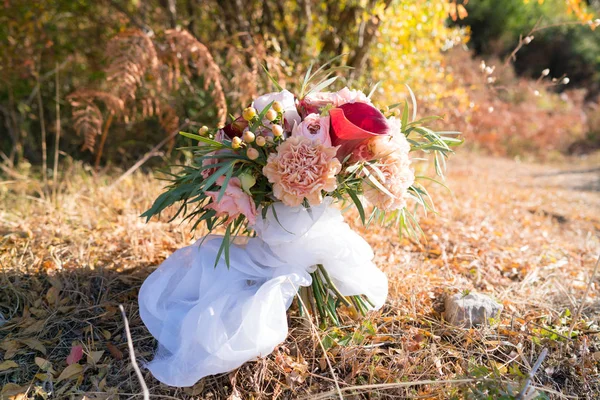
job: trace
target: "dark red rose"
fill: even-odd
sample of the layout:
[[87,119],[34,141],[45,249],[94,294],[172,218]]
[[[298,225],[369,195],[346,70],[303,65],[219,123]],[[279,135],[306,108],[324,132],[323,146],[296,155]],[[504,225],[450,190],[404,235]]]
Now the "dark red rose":
[[364,141],[372,137],[389,134],[389,125],[384,115],[377,109],[369,104],[356,102],[357,103],[347,103],[330,110],[331,129],[330,132],[333,146],[340,146],[337,155],[338,159],[342,160]]

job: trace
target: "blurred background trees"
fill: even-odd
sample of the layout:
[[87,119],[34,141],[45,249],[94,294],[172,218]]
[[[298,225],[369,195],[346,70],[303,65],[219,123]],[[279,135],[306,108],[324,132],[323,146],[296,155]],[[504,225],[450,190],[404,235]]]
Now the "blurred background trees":
[[[375,99],[381,106],[401,101],[408,95],[404,84],[411,85],[424,109],[447,117],[445,123],[465,132],[472,145],[498,154],[565,152],[589,148],[600,142],[596,103],[600,85],[600,30],[593,30],[600,11],[600,1],[553,0],[537,1],[486,0],[344,0],[333,2],[317,0],[283,1],[115,0],[5,0],[0,13],[0,157],[11,166],[23,160],[41,165],[44,152],[51,155],[59,128],[61,156],[99,164],[128,166],[184,124],[188,130],[220,123],[225,115],[235,114],[258,93],[274,89],[263,67],[283,86],[293,91],[311,61],[323,62],[343,53],[337,64],[353,67],[338,84],[350,84],[368,91],[380,80]],[[518,51],[515,62],[504,68],[506,58],[535,25],[552,27],[535,32],[533,41]],[[554,84],[550,79],[568,75],[569,85]],[[481,57],[494,72],[479,69]],[[538,79],[546,67],[550,75]],[[56,124],[58,108],[61,122]]]

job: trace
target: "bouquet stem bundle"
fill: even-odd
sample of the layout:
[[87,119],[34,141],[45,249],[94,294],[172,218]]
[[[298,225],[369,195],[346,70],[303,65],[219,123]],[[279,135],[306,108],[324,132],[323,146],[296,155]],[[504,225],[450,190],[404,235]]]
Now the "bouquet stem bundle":
[[364,316],[373,305],[366,296],[362,295],[348,296],[343,296],[338,289],[322,264],[318,264],[316,269],[311,275],[312,279],[312,283],[310,287],[301,287],[297,298],[300,315],[314,318],[317,325],[323,328],[332,324],[336,326],[340,326],[340,317],[338,313],[338,308],[342,306],[354,311],[358,315]]

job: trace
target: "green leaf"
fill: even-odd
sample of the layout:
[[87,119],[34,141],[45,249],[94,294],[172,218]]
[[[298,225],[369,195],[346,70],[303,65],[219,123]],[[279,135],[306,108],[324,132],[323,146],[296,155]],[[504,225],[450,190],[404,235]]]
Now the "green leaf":
[[271,208],[276,221],[287,233],[294,234],[294,233],[287,230],[280,222],[277,215],[276,208],[274,205]]
[[339,78],[336,76],[335,76],[324,81],[313,87],[307,94],[307,95],[314,92],[318,92],[325,88],[329,86]]
[[214,266],[215,268],[217,267],[223,253],[224,253],[225,257],[225,261],[228,268],[230,267],[229,250],[230,246],[231,224],[228,224],[218,252],[216,258]]
[[405,84],[409,92],[412,102],[413,108],[412,119],[413,121],[416,120],[417,112],[417,103],[416,98],[412,90],[408,84]]
[[407,127],[408,123],[408,109],[409,107],[408,102],[409,101],[405,100],[401,119],[401,123],[402,129],[406,129],[404,128]]
[[210,189],[213,184],[222,176],[228,172],[228,169],[233,169],[233,166],[235,162],[233,162],[223,166],[218,169],[201,184],[203,190],[207,190]]
[[368,98],[370,99],[380,85],[381,83],[381,81],[377,81],[369,93],[367,97]]
[[252,125],[250,126],[250,130],[254,132],[261,125],[264,118],[269,109],[271,108],[274,102],[275,101],[271,101],[270,103],[266,105],[262,111],[259,114]]
[[227,172],[224,180],[218,195],[217,202],[220,202],[225,193],[225,191],[233,174],[234,170],[233,166],[235,165],[233,163],[230,168]]
[[363,206],[360,200],[357,195],[353,190],[349,189],[348,188],[347,192],[356,206],[360,216],[363,225],[365,225],[365,214]]
[[261,65],[261,66],[266,74],[273,84],[277,90],[282,91],[283,89],[279,84],[269,72],[266,67],[262,64]]

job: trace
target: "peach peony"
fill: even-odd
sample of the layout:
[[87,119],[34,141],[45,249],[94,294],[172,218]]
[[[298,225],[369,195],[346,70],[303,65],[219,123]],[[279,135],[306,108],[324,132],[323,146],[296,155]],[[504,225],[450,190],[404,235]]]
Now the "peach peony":
[[[228,216],[227,224],[231,222],[240,215],[243,214],[248,220],[251,226],[256,222],[257,211],[254,201],[251,196],[244,192],[241,186],[241,182],[237,177],[233,177],[229,181],[224,194],[220,201],[217,202],[219,191],[208,191],[204,192],[213,200],[204,208],[216,210],[216,217]],[[226,177],[220,177],[217,181],[217,185],[222,185]]]
[[313,141],[303,136],[296,136],[288,139],[278,146],[277,153],[270,154],[266,165],[263,169],[263,173],[273,185],[274,196],[286,205],[293,207],[301,205],[305,197],[311,206],[315,206],[322,202],[322,191],[331,192],[337,188],[336,175],[341,171],[341,164],[335,157],[338,148],[328,147],[317,141]]
[[389,211],[403,209],[406,205],[406,200],[408,197],[408,188],[414,183],[414,173],[410,168],[410,161],[407,154],[398,152],[379,159],[375,165],[378,168],[382,175],[375,173],[370,174],[387,190],[387,193],[378,188],[373,182],[366,178],[363,181],[362,185],[363,193],[368,202],[382,210]]

